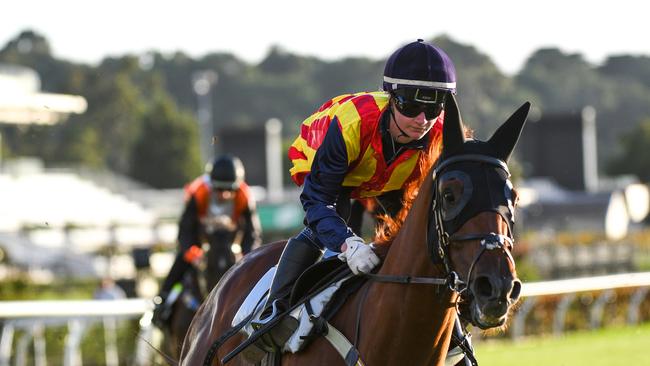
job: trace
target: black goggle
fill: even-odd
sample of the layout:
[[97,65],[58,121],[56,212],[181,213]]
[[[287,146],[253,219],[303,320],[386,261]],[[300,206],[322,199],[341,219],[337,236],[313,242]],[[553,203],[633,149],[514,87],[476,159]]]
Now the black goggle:
[[404,97],[398,96],[394,97],[396,107],[399,112],[406,117],[412,118],[417,116],[421,113],[424,112],[426,119],[429,120],[433,119],[439,116],[444,107],[444,103],[435,102],[429,103],[424,103],[405,99]]

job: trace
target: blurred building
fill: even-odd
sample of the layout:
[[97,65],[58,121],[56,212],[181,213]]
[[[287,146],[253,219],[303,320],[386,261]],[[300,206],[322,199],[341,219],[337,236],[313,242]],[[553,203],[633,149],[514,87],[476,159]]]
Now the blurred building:
[[[72,171],[45,169],[38,159],[24,157],[4,162],[0,154],[0,265],[0,275],[7,272],[7,268],[18,268],[45,279],[56,274],[104,276],[112,266],[118,276],[134,272],[130,257],[113,256],[109,259],[93,255],[112,246],[111,252],[130,251],[132,247],[149,245],[163,241],[174,242],[176,234],[175,221],[173,226],[166,225],[160,221],[178,215],[183,198],[181,190],[168,192],[153,190],[108,172]],[[65,120],[72,114],[84,114],[88,105],[82,96],[41,92],[40,78],[34,70],[18,65],[0,64],[0,124],[23,125],[31,124],[52,125]]]
[[35,71],[22,66],[5,64],[0,63],[0,123],[21,124],[54,124],[65,119],[68,115],[84,113],[87,107],[87,101],[81,96],[40,92],[40,79]]
[[[0,249],[4,262],[28,270],[46,270],[56,274],[100,276],[110,273],[118,278],[134,276],[135,268],[130,254],[134,249],[165,243],[171,247],[175,243],[177,230],[176,219],[182,207],[182,193],[181,189],[163,191],[148,188],[109,172],[96,172],[79,170],[45,169],[40,161],[32,158],[22,158],[6,161],[4,170],[0,175]],[[112,257],[96,256],[97,253],[107,253],[108,249]]]
[[590,232],[601,233],[610,240],[618,240],[625,237],[632,226],[639,225],[648,216],[650,204],[650,195],[647,185],[639,184],[634,178],[626,177],[609,178],[599,176],[598,171],[596,128],[596,111],[591,107],[586,107],[579,113],[566,113],[542,114],[540,118],[533,118],[525,127],[517,147],[518,158],[522,166],[525,179],[520,188],[522,195],[521,208],[525,230],[555,232]]
[[593,107],[586,107],[579,113],[566,113],[544,114],[538,119],[533,118],[526,124],[517,147],[517,153],[520,159],[526,177],[541,178],[541,177],[550,178],[560,186],[568,190],[593,192],[598,190],[598,186],[596,128],[595,123],[596,113]]

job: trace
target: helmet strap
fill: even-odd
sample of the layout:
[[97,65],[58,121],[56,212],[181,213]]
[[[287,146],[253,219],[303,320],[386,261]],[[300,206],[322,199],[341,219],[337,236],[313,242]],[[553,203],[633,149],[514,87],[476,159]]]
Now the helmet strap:
[[393,109],[393,107],[391,104],[389,107],[391,116],[394,123],[398,130],[400,131],[400,135],[399,135],[394,139],[398,139],[403,136],[409,137],[400,127],[397,122]]

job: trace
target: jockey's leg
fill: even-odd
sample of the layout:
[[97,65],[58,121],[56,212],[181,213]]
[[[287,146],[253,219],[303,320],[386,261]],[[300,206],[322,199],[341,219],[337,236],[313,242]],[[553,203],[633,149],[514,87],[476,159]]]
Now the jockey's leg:
[[268,317],[272,315],[284,312],[289,308],[289,296],[293,286],[298,277],[322,255],[321,249],[308,240],[304,240],[301,234],[289,240],[280,258],[270,289],[270,293],[260,318],[261,321],[266,322]]
[[153,314],[153,320],[155,324],[160,326],[166,322],[171,314],[171,306],[167,305],[167,300],[174,284],[180,282],[191,265],[184,260],[182,251],[179,251],[171,268],[161,287],[159,293],[154,300],[155,306]]
[[174,284],[179,282],[182,280],[183,276],[191,266],[188,262],[183,259],[184,253],[181,251],[179,251],[169,272],[160,289],[160,294],[169,294]]
[[[288,241],[278,263],[271,286],[269,295],[258,321],[253,322],[253,328],[259,328],[279,315],[290,308],[289,298],[293,285],[300,275],[320,257],[322,253],[318,245],[311,241],[306,234],[303,232]],[[243,356],[251,363],[258,363],[264,356],[266,351],[270,350],[269,343],[281,347],[289,338],[298,326],[298,321],[290,316],[286,316],[264,336],[267,340],[260,339],[242,352]]]

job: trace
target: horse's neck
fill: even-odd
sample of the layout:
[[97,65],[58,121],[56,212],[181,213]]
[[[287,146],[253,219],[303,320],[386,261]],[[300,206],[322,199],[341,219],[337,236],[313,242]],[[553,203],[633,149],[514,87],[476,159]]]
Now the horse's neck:
[[390,246],[388,254],[380,272],[382,273],[397,275],[431,276],[441,271],[433,266],[427,252],[427,230],[429,214],[429,209],[433,194],[432,188],[433,184],[432,179],[428,178],[422,184],[405,221]]
[[[407,355],[411,364],[431,364],[432,360],[444,359],[449,342],[455,314],[452,302],[455,297],[445,288],[419,284],[402,285],[394,284],[375,284],[371,287],[366,306],[369,319],[384,322],[391,318],[389,332],[377,332],[369,336],[367,345],[371,348],[387,347],[392,355]],[[379,273],[387,275],[407,275],[421,277],[443,278],[445,274],[441,267],[433,265],[427,251],[426,235],[429,216],[428,212],[432,198],[432,179],[427,179],[422,185],[410,211],[405,221],[391,246]]]

